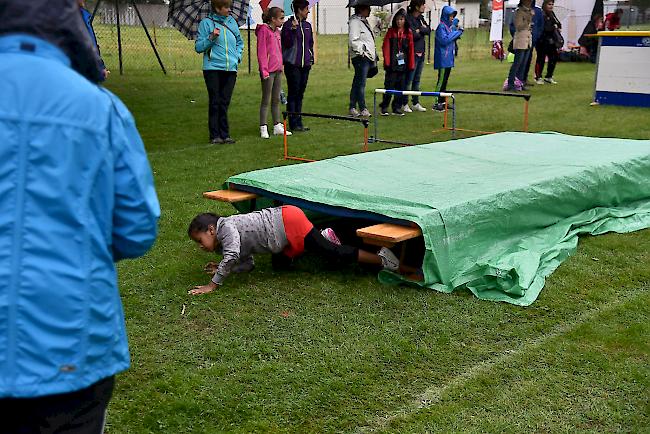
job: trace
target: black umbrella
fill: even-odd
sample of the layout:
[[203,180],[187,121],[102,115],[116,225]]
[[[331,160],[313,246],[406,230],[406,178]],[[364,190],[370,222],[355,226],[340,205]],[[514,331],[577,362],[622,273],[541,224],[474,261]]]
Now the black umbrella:
[[[189,39],[196,39],[200,21],[208,16],[211,11],[211,5],[209,0],[171,0],[168,12],[168,22],[176,28]],[[246,24],[247,20],[249,4],[249,0],[234,0],[231,9],[231,15],[236,21],[239,26]]]
[[349,0],[347,7],[349,8],[357,6],[384,6],[393,3],[400,3],[405,0]]

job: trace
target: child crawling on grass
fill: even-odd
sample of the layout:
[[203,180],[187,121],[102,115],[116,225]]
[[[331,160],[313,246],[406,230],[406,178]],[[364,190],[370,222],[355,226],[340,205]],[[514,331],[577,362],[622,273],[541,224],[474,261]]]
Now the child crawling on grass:
[[286,264],[306,251],[316,253],[328,259],[344,263],[356,262],[383,266],[386,270],[399,271],[399,260],[389,249],[382,247],[377,254],[351,246],[342,245],[331,229],[320,231],[310,222],[301,209],[289,205],[225,217],[209,213],[200,214],[193,219],[188,228],[188,236],[207,252],[222,252],[223,258],[216,268],[211,282],[205,285],[195,287],[188,293],[193,295],[209,293],[221,285],[230,273],[251,271],[254,267],[253,253],[271,253],[274,267]]

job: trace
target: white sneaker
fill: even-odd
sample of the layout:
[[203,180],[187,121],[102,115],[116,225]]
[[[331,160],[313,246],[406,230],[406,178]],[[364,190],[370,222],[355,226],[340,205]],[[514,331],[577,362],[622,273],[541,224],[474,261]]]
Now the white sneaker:
[[261,127],[260,125],[260,134],[261,138],[265,139],[269,139],[268,127],[266,125],[262,125]]
[[356,117],[360,116],[360,115],[359,111],[355,108],[354,107],[349,109],[349,116]]
[[410,108],[408,104],[406,104],[402,107],[402,111],[405,113],[412,113],[412,109]]
[[[278,123],[274,125],[273,132],[274,135],[283,135],[285,131],[284,130],[284,126],[282,123]],[[289,131],[287,131],[285,135],[289,136],[293,134]]]
[[377,254],[381,258],[382,266],[386,269],[395,272],[399,271],[399,260],[393,252],[386,247],[382,247]]
[[556,82],[552,77],[548,78],[545,78],[544,81],[551,84],[558,84],[557,80]]
[[321,231],[321,235],[325,238],[332,243],[337,245],[341,245],[341,242],[333,230],[334,229],[328,228],[326,228]]
[[414,111],[421,112],[425,112],[428,110],[424,107],[419,103],[418,103],[414,105],[412,109]]
[[367,108],[365,108],[360,112],[359,116],[362,117],[371,117],[372,115]]
[[546,82],[540,77],[535,79],[535,83],[538,85],[542,85]]

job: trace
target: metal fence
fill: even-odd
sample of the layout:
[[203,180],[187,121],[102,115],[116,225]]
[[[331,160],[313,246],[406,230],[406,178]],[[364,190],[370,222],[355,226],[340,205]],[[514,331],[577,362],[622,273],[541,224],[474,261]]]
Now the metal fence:
[[[96,1],[87,1],[87,9],[96,14],[93,23],[103,59],[109,69],[115,74],[121,72],[162,70],[153,48],[154,46],[166,71],[182,72],[187,71],[201,71],[201,56],[194,51],[194,41],[187,40],[181,33],[167,23],[167,5],[142,3],[138,1],[117,4],[112,0],[99,2],[99,8]],[[347,66],[347,10],[343,5],[347,0],[321,0],[312,13],[313,26],[316,34],[316,50],[317,62],[321,65]],[[606,2],[605,12],[613,3],[624,10],[621,22],[623,29],[650,29],[650,0],[633,0],[629,2]],[[490,56],[490,46],[487,27],[466,30],[459,44],[459,56],[465,59],[486,58]],[[239,70],[244,73],[250,70],[252,74],[257,74],[256,43],[254,32],[256,24],[253,19],[250,29],[242,28],[241,32],[245,44],[243,60]],[[375,29],[384,28],[372,15]],[[382,39],[381,34],[377,38],[378,49]],[[384,9],[390,14],[390,5]],[[142,23],[147,27],[148,38]],[[120,69],[120,44],[122,64]],[[438,21],[432,17],[434,24]]]

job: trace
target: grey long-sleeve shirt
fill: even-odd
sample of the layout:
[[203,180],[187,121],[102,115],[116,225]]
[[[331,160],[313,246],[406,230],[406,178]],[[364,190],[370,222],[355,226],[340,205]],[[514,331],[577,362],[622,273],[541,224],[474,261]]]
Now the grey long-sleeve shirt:
[[216,235],[218,242],[217,251],[224,255],[212,279],[215,284],[221,285],[225,279],[231,272],[250,271],[254,265],[252,254],[257,253],[280,253],[288,244],[284,227],[281,207],[260,210],[250,213],[220,218],[217,222],[217,231]]

